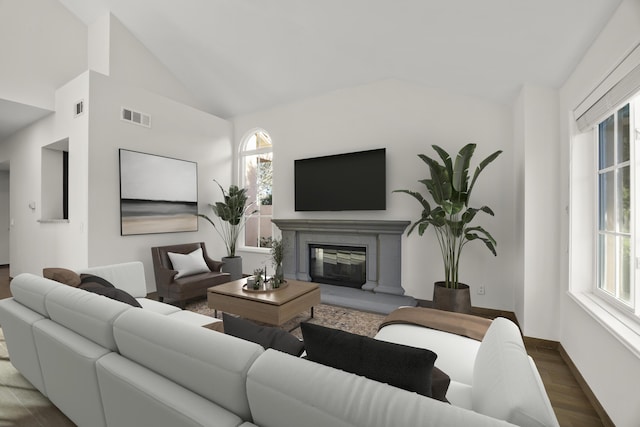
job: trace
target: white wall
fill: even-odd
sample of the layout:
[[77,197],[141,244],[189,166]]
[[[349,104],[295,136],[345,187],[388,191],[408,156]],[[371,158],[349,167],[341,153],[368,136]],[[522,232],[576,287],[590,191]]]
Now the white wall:
[[[200,221],[198,232],[173,233],[120,236],[119,185],[119,164],[118,149],[120,148],[198,162],[198,186],[199,210],[204,213],[207,205],[220,197],[214,178],[227,186],[231,181],[232,152],[231,147],[231,124],[227,121],[139,88],[122,85],[115,80],[96,73],[91,73],[91,96],[88,195],[89,216],[88,233],[88,262],[90,266],[135,260],[144,261],[148,291],[156,290],[150,248],[154,246],[201,241],[205,241],[209,253],[217,259],[226,255],[222,241],[207,221]],[[151,114],[151,129],[120,120],[120,106],[125,106]]]
[[9,209],[10,205],[9,192],[9,171],[0,171],[0,265],[4,265],[9,264],[10,256],[10,237],[9,230],[10,220]]
[[514,109],[514,149],[517,155],[514,161],[518,166],[516,176],[518,189],[516,197],[518,257],[520,279],[516,288],[515,312],[525,335],[559,341],[558,321],[560,312],[559,257],[560,247],[558,243],[559,221],[554,220],[562,215],[559,205],[559,157],[553,154],[559,145],[558,94],[556,90],[526,85],[521,90]]
[[[507,107],[393,80],[387,80],[368,85],[338,91],[290,105],[240,117],[234,119],[236,145],[248,131],[258,127],[264,129],[271,135],[274,147],[274,218],[324,218],[359,219],[416,220],[420,212],[418,203],[405,195],[390,193],[395,189],[421,189],[417,181],[427,176],[428,169],[416,154],[435,155],[430,144],[438,144],[450,151],[456,151],[469,141],[478,143],[474,165],[497,149],[505,150],[504,154],[484,171],[474,191],[473,204],[488,204],[496,213],[496,217],[483,217],[479,223],[492,232],[498,243],[496,259],[481,243],[473,242],[466,247],[461,262],[461,280],[472,286],[472,303],[476,306],[513,310],[515,274],[514,263],[515,194],[513,160],[511,111]],[[328,212],[302,213],[294,211],[293,168],[295,159],[382,147],[387,148],[387,210],[371,212]],[[403,240],[402,278],[407,294],[423,299],[432,300],[433,282],[443,278],[440,253],[433,235],[419,237],[416,233]],[[486,287],[486,295],[480,296],[474,292],[480,284]]]
[[[602,323],[592,316],[565,292],[570,288],[576,290],[589,288],[593,281],[592,257],[585,257],[578,240],[585,236],[570,234],[584,230],[570,223],[566,214],[557,217],[561,228],[561,266],[560,283],[564,283],[562,291],[561,343],[616,426],[637,426],[640,419],[640,407],[637,396],[637,388],[640,383],[640,360],[620,341],[611,334]],[[579,219],[584,206],[575,204],[577,195],[569,192],[570,179],[585,180],[585,167],[582,161],[592,159],[592,150],[586,149],[582,144],[588,144],[593,140],[589,136],[579,135],[571,121],[572,111],[640,41],[640,3],[636,0],[625,0],[560,91],[560,125],[562,140],[556,151],[561,160],[559,187],[561,191],[561,206],[570,206],[572,215]],[[567,249],[569,236],[572,236],[571,255]],[[582,263],[577,265],[569,264],[573,257],[574,262]],[[574,274],[578,270],[582,274]]]
[[[7,72],[5,66],[0,72],[0,80],[10,82],[17,87],[34,87],[39,95],[46,95],[40,102],[52,107],[55,113],[22,130],[0,144],[0,162],[11,161],[10,217],[14,219],[10,240],[11,244],[10,262],[12,276],[26,271],[40,275],[42,268],[54,266],[76,268],[138,259],[145,263],[148,290],[156,290],[150,252],[150,246],[205,240],[211,254],[218,259],[225,254],[223,244],[208,223],[201,224],[198,232],[120,237],[118,147],[198,162],[200,210],[218,196],[212,180],[216,178],[224,185],[231,183],[232,148],[231,123],[170,99],[191,103],[191,97],[177,81],[115,18],[108,16],[93,24],[90,31],[55,1],[35,0],[42,6],[42,14],[16,1],[0,2],[0,11],[16,13],[20,23],[42,20],[46,24],[39,28],[40,32],[25,32],[18,46],[23,57],[26,51],[36,70],[30,73],[31,64],[15,61],[22,74],[31,76],[31,81],[25,82]],[[42,223],[42,185],[41,147],[69,138],[70,186],[68,223]],[[92,47],[99,46],[90,62],[98,71],[111,73],[115,78],[87,71],[63,84],[57,81],[63,74],[56,65],[50,63],[52,54],[60,62],[78,57],[77,67],[87,68],[87,43],[90,35]],[[149,129],[124,122],[119,119],[122,105],[151,114],[153,127]],[[77,118],[73,117],[73,107],[78,100],[85,100],[85,113]],[[52,52],[41,52],[43,34],[52,42],[46,45]],[[31,101],[29,91],[23,89],[21,101]],[[80,40],[76,43],[66,42],[64,36]],[[54,84],[49,96],[44,86]],[[37,203],[34,211],[28,207],[31,201]]]
[[55,101],[55,91],[64,84],[79,75],[87,69],[87,27],[56,0],[2,0],[0,4],[0,32],[2,65],[0,69],[0,98],[48,109],[53,109]]
[[[11,136],[0,145],[0,161],[11,161],[10,180],[10,217],[14,223],[11,229],[10,240],[11,252],[10,256],[11,272],[14,276],[23,272],[40,274],[43,267],[62,266],[76,267],[86,265],[87,253],[87,243],[84,225],[87,221],[87,189],[86,185],[88,120],[85,114],[74,119],[73,106],[77,100],[84,99],[88,102],[88,73],[85,73],[57,90],[55,100],[55,114],[46,117]],[[69,222],[56,224],[38,222],[43,219],[42,204],[42,170],[41,165],[42,147],[66,138],[69,138]],[[33,211],[29,206],[33,201],[37,208]]]

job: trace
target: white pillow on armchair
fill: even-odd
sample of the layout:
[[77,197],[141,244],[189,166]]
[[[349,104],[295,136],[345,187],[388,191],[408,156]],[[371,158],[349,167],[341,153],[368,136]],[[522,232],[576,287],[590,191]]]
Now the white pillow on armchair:
[[173,269],[178,271],[178,273],[175,277],[175,279],[200,273],[211,272],[204,259],[202,248],[199,248],[188,254],[184,254],[168,252],[168,255],[173,267]]

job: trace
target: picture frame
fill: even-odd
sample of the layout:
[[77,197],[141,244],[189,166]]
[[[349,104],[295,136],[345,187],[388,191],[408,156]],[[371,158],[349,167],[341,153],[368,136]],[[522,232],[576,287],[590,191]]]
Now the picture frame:
[[197,163],[195,162],[124,149],[119,149],[121,236],[147,234],[198,231],[197,213],[198,207]]

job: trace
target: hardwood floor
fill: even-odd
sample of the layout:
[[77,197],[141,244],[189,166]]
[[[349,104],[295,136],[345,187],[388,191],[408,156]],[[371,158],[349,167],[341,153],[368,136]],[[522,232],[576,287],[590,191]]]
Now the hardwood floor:
[[585,427],[610,426],[614,425],[606,415],[601,419],[598,413],[590,402],[570,368],[565,361],[556,345],[551,347],[529,339],[525,341],[528,353],[534,360],[539,371],[560,425],[564,427]]
[[[583,378],[576,378],[579,374],[576,369],[565,361],[568,357],[565,352],[563,359],[563,349],[556,343],[540,340],[525,338],[525,343],[528,352],[534,360],[539,371],[557,417],[562,427],[581,427],[614,426],[604,412],[601,418],[595,408],[590,402],[580,385],[580,381],[584,382]],[[5,267],[0,267],[0,299],[10,297],[9,282],[9,269]],[[486,317],[493,317],[497,314],[515,320],[512,313],[497,313],[490,310],[474,309],[474,314]],[[27,407],[29,413],[35,413],[35,418],[40,411],[48,410],[38,405],[29,405],[29,401],[20,401],[20,406]],[[5,384],[0,383],[0,397],[7,388]],[[22,425],[43,425],[39,423],[30,424],[26,419],[27,423]],[[57,425],[66,425],[63,421]],[[0,416],[0,426],[2,420]]]
[[0,299],[9,298],[11,295],[9,287],[9,270],[8,266],[4,265],[5,266],[0,266]]

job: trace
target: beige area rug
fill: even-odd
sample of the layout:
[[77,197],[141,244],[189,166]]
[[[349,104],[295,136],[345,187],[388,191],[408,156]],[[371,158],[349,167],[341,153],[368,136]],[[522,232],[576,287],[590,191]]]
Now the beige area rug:
[[[314,318],[309,319],[310,311],[305,311],[290,321],[282,325],[282,328],[288,331],[292,329],[292,333],[301,339],[299,323],[305,321],[312,323],[361,335],[372,337],[377,333],[378,327],[382,322],[385,317],[384,315],[372,313],[341,307],[324,304],[314,307]],[[214,311],[208,307],[206,299],[192,302],[186,305],[187,310],[214,317]],[[222,316],[218,311],[218,319]]]

